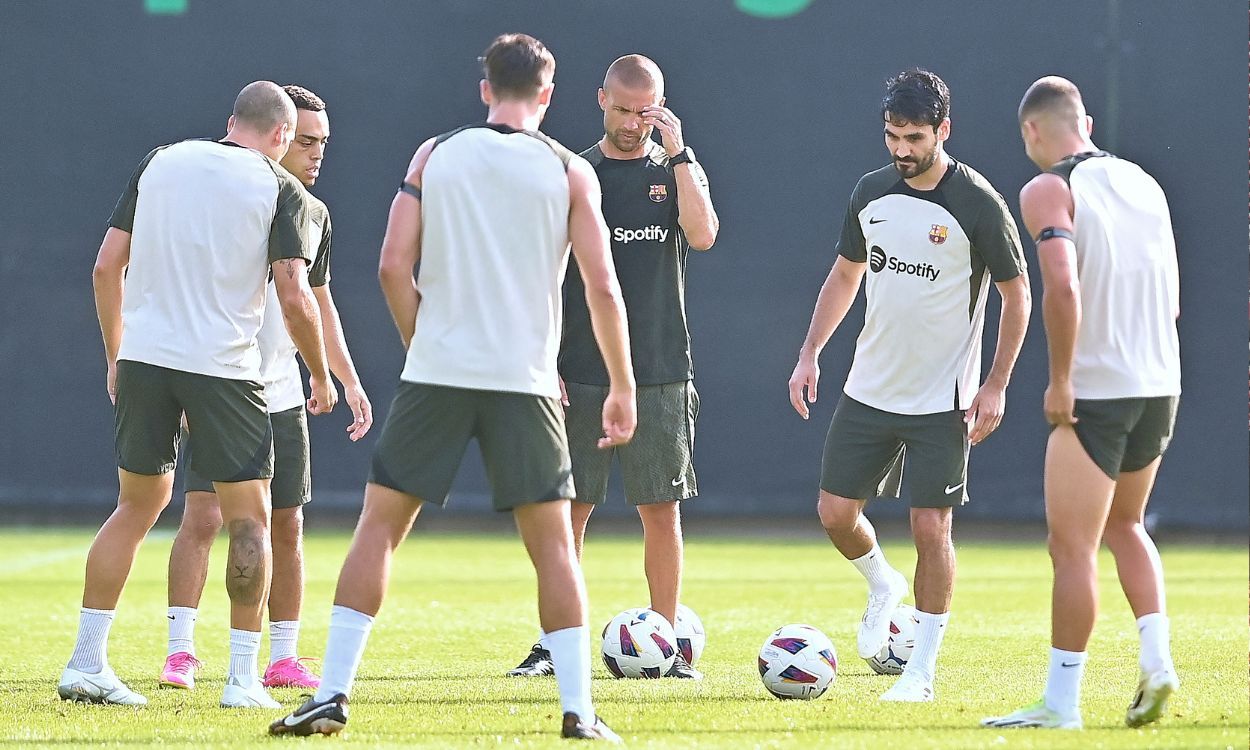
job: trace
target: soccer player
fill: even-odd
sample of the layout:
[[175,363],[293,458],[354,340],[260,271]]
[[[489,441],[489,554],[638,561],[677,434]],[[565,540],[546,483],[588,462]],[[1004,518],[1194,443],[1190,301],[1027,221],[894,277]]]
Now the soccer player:
[[313,415],[331,410],[338,398],[327,369],[316,298],[308,285],[308,265],[317,249],[309,244],[309,207],[305,188],[279,164],[296,130],[296,110],[289,96],[273,82],[255,82],[239,92],[224,141],[185,141],[155,149],[139,164],[112,215],[94,269],[95,300],[106,352],[108,392],[115,405],[119,491],[118,506],[96,536],[88,557],[77,644],[57,688],[62,699],[135,705],[147,702],[118,679],[106,659],[107,638],[119,598],[142,541],[171,496],[182,414],[196,437],[195,471],[213,482],[230,537],[225,584],[231,600],[230,661],[222,705],[275,705],[255,674],[263,606],[270,582],[269,522],[273,445],[261,378],[261,360],[256,340],[264,312],[266,278],[272,269],[281,314],[311,374],[312,396],[307,405]]
[[[969,449],[998,428],[1005,406],[1005,391],[1027,328],[1031,299],[1016,225],[1002,198],[982,175],[947,154],[944,145],[951,132],[949,87],[933,72],[913,68],[889,80],[882,108],[885,143],[893,163],[863,176],[854,189],[837,246],[837,257],[821,291],[789,386],[791,405],[806,420],[817,397],[819,353],[843,319],[867,273],[865,318],[849,373],[826,438],[818,513],[829,539],[868,581],[869,597],[857,638],[860,657],[873,657],[887,642],[891,615],[907,592],[907,579],[888,564],[862,509],[905,449],[908,467],[903,477],[911,499],[910,521],[916,550],[915,601],[919,622],[915,649],[899,681],[880,697],[885,701],[931,702],[937,656],[947,623],[955,573],[955,556],[950,534],[954,506],[967,502],[967,461]],[[980,362],[984,312],[991,280],[1002,298],[998,340],[990,373],[980,384]]]
[[[695,390],[685,307],[685,267],[689,249],[708,250],[714,243],[719,225],[704,172],[684,140],[681,122],[665,105],[663,76],[657,64],[637,54],[622,57],[611,63],[597,97],[604,114],[604,136],[580,155],[594,167],[603,188],[603,214],[612,234],[612,259],[620,281],[628,315],[635,380],[638,385],[639,429],[630,443],[615,450],[599,450],[601,408],[611,382],[598,350],[580,276],[571,272],[566,283],[564,333],[558,365],[564,386],[565,416],[577,496],[571,507],[575,549],[580,559],[587,522],[596,505],[605,501],[613,454],[619,457],[628,501],[636,506],[644,528],[644,566],[650,590],[650,607],[675,624],[684,554],[678,503],[698,493],[692,459],[698,396]],[[551,653],[540,642],[509,676],[552,675]],[[701,675],[679,654],[667,677],[700,679]],[[660,131],[661,144],[650,138],[653,129]]]
[[[562,735],[567,737],[620,740],[595,714],[590,695],[590,653],[584,585],[572,538],[568,501],[574,493],[557,370],[561,317],[560,286],[571,242],[586,289],[587,302],[612,385],[602,407],[600,448],[626,444],[635,428],[635,393],[626,320],[600,207],[600,187],[592,166],[537,130],[553,95],[554,57],[540,41],[521,33],[497,37],[484,54],[480,95],[489,110],[486,122],[460,128],[425,141],[416,152],[390,210],[378,274],[408,356],[397,392],[376,447],[360,520],[340,576],[331,618],[321,686],[307,703],[270,726],[271,734],[336,734],[346,725],[348,696],[374,619],[383,601],[392,556],[426,501],[443,505],[470,438],[477,438],[492,487],[495,509],[511,512],[537,574],[539,617],[553,658],[563,712]],[[412,274],[419,259],[419,282]]]
[[[298,656],[297,645],[304,582],[302,549],[303,505],[311,499],[308,437],[304,391],[295,347],[284,325],[273,283],[267,287],[266,313],[258,337],[261,359],[261,372],[274,438],[274,475],[271,483],[273,572],[268,605],[270,624],[270,657],[262,682],[265,687],[316,688],[319,681]],[[205,584],[210,548],[223,523],[213,484],[191,468],[185,476],[186,495],[183,518],[171,550],[168,574],[168,653],[159,681],[162,686],[191,689],[199,662],[195,657],[194,632],[198,604]],[[331,225],[326,204],[310,195],[307,200],[318,252],[309,270],[309,282],[318,304],[330,370],[342,384],[344,398],[354,413],[348,436],[355,441],[366,435],[372,423],[371,408],[347,348],[329,284]],[[283,87],[297,107],[296,135],[280,164],[309,189],[316,183],[330,133],[325,104],[316,94],[298,85]],[[190,457],[190,443],[184,456]]]
[[1162,567],[1158,552],[1142,522],[1162,455],[1171,439],[1180,391],[1179,343],[1175,321],[1179,313],[1179,284],[1175,244],[1166,197],[1157,182],[1137,165],[1098,149],[1091,140],[1092,124],[1075,84],[1051,75],[1033,83],[1019,104],[1018,117],[1026,153],[1042,172],[1025,185],[1020,194],[1022,217],[1037,246],[1044,287],[1042,308],[1049,350],[1049,384],[1044,397],[1044,414],[1052,427],[1047,446],[1044,481],[1050,552],[1054,570],[1049,675],[1042,700],[1010,714],[982,722],[987,726],[1081,729],[1080,687],[1098,604],[1097,555],[1101,540],[1110,548],[1140,635],[1140,683],[1125,718],[1131,728],[1158,720],[1179,683],[1170,652]]

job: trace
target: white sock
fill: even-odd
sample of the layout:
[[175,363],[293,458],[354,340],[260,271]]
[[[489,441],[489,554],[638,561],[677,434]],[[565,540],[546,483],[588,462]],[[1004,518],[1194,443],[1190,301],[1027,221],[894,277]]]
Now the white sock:
[[1169,635],[1169,619],[1162,613],[1151,613],[1138,618],[1137,623],[1141,644],[1139,663],[1143,672],[1150,673],[1164,669],[1174,669],[1170,652]]
[[904,671],[920,676],[928,682],[932,682],[935,676],[936,661],[949,619],[950,613],[934,614],[916,610],[916,616],[919,622],[916,632],[915,646]]
[[595,715],[591,698],[591,678],[589,628],[584,626],[563,629],[544,634],[544,644],[551,653],[561,701],[562,713],[573,712],[585,723],[594,723]]
[[179,652],[185,652],[195,656],[194,635],[194,630],[197,617],[197,609],[188,607],[176,607],[170,606],[167,611],[168,625],[168,644],[167,655],[172,655]]
[[323,661],[323,672],[320,686],[314,696],[316,701],[326,701],[338,694],[349,695],[357,672],[374,619],[370,616],[344,606],[334,605],[332,609],[327,644]]
[[228,673],[228,681],[233,678],[236,683],[245,686],[249,686],[257,680],[257,659],[262,633],[231,628],[229,632],[230,654]]
[[871,592],[880,593],[888,590],[893,579],[895,571],[886,561],[884,554],[878,543],[874,541],[872,549],[866,554],[850,561],[867,581]]
[[280,660],[297,657],[297,645],[300,623],[297,619],[290,621],[278,621],[270,623],[270,657],[269,664],[273,664]]
[[116,610],[100,610],[83,607],[80,611],[80,623],[75,647],[67,666],[72,669],[91,674],[100,673],[107,665],[107,642],[109,633]]
[[1052,710],[1066,717],[1079,714],[1080,690],[1082,678],[1088,653],[1067,651],[1051,647],[1050,652],[1050,662],[1047,683],[1044,694],[1045,705]]
[[535,641],[536,644],[545,649],[547,648],[545,640],[546,636],[546,633],[540,630],[539,634]]

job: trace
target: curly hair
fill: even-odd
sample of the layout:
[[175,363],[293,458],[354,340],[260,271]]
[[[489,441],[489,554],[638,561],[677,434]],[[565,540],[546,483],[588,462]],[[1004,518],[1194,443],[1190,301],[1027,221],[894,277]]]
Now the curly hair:
[[919,68],[913,68],[902,72],[886,81],[886,94],[882,101],[882,118],[894,125],[910,124],[937,127],[950,115],[950,92],[945,82],[933,72]]

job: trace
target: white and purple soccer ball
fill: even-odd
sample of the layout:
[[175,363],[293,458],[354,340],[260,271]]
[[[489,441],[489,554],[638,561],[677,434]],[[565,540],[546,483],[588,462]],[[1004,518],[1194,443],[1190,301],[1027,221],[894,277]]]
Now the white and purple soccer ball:
[[679,603],[674,629],[676,637],[677,648],[687,663],[693,666],[699,661],[706,645],[706,634],[703,624],[697,614],[687,606]]
[[601,654],[604,664],[615,677],[622,678],[660,678],[670,670],[677,655],[677,638],[671,625],[663,616],[649,609],[633,608],[618,614],[604,627]]
[[916,633],[919,624],[914,607],[904,604],[898,606],[891,617],[887,642],[878,654],[866,659],[870,667],[878,674],[898,675],[902,673],[914,649]]
[[830,639],[818,629],[804,624],[790,624],[777,629],[766,640],[760,649],[758,665],[761,680],[769,693],[780,699],[793,699],[810,700],[820,697],[835,681],[837,669],[836,652]]

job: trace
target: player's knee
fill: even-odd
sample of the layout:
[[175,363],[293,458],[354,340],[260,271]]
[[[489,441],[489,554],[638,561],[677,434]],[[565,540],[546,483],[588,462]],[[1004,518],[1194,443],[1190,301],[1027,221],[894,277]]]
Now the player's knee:
[[1143,531],[1143,526],[1136,518],[1118,519],[1113,517],[1108,519],[1104,531],[1104,541],[1113,552],[1138,542]]
[[202,507],[188,503],[178,533],[196,543],[201,544],[211,544],[221,530],[223,523],[221,514],[215,503],[207,504],[212,507]]
[[269,571],[266,562],[266,529],[264,524],[251,519],[236,519],[229,523],[230,542],[228,552],[226,585],[229,596],[233,602],[252,605],[259,604],[267,587]]
[[829,531],[849,531],[855,528],[858,522],[860,510],[857,504],[853,502],[827,495],[822,493],[817,503],[817,513],[823,528]]
[[291,550],[296,549],[301,545],[303,531],[302,514],[297,507],[294,511],[278,510],[274,511],[270,524],[272,543],[275,549]]
[[950,513],[948,509],[915,509],[912,513],[911,524],[914,541],[918,551],[922,551],[949,548],[952,544],[951,534]]
[[1052,530],[1047,537],[1048,550],[1053,562],[1057,566],[1069,564],[1086,564],[1095,559],[1098,543],[1091,544],[1084,538],[1058,533]]

